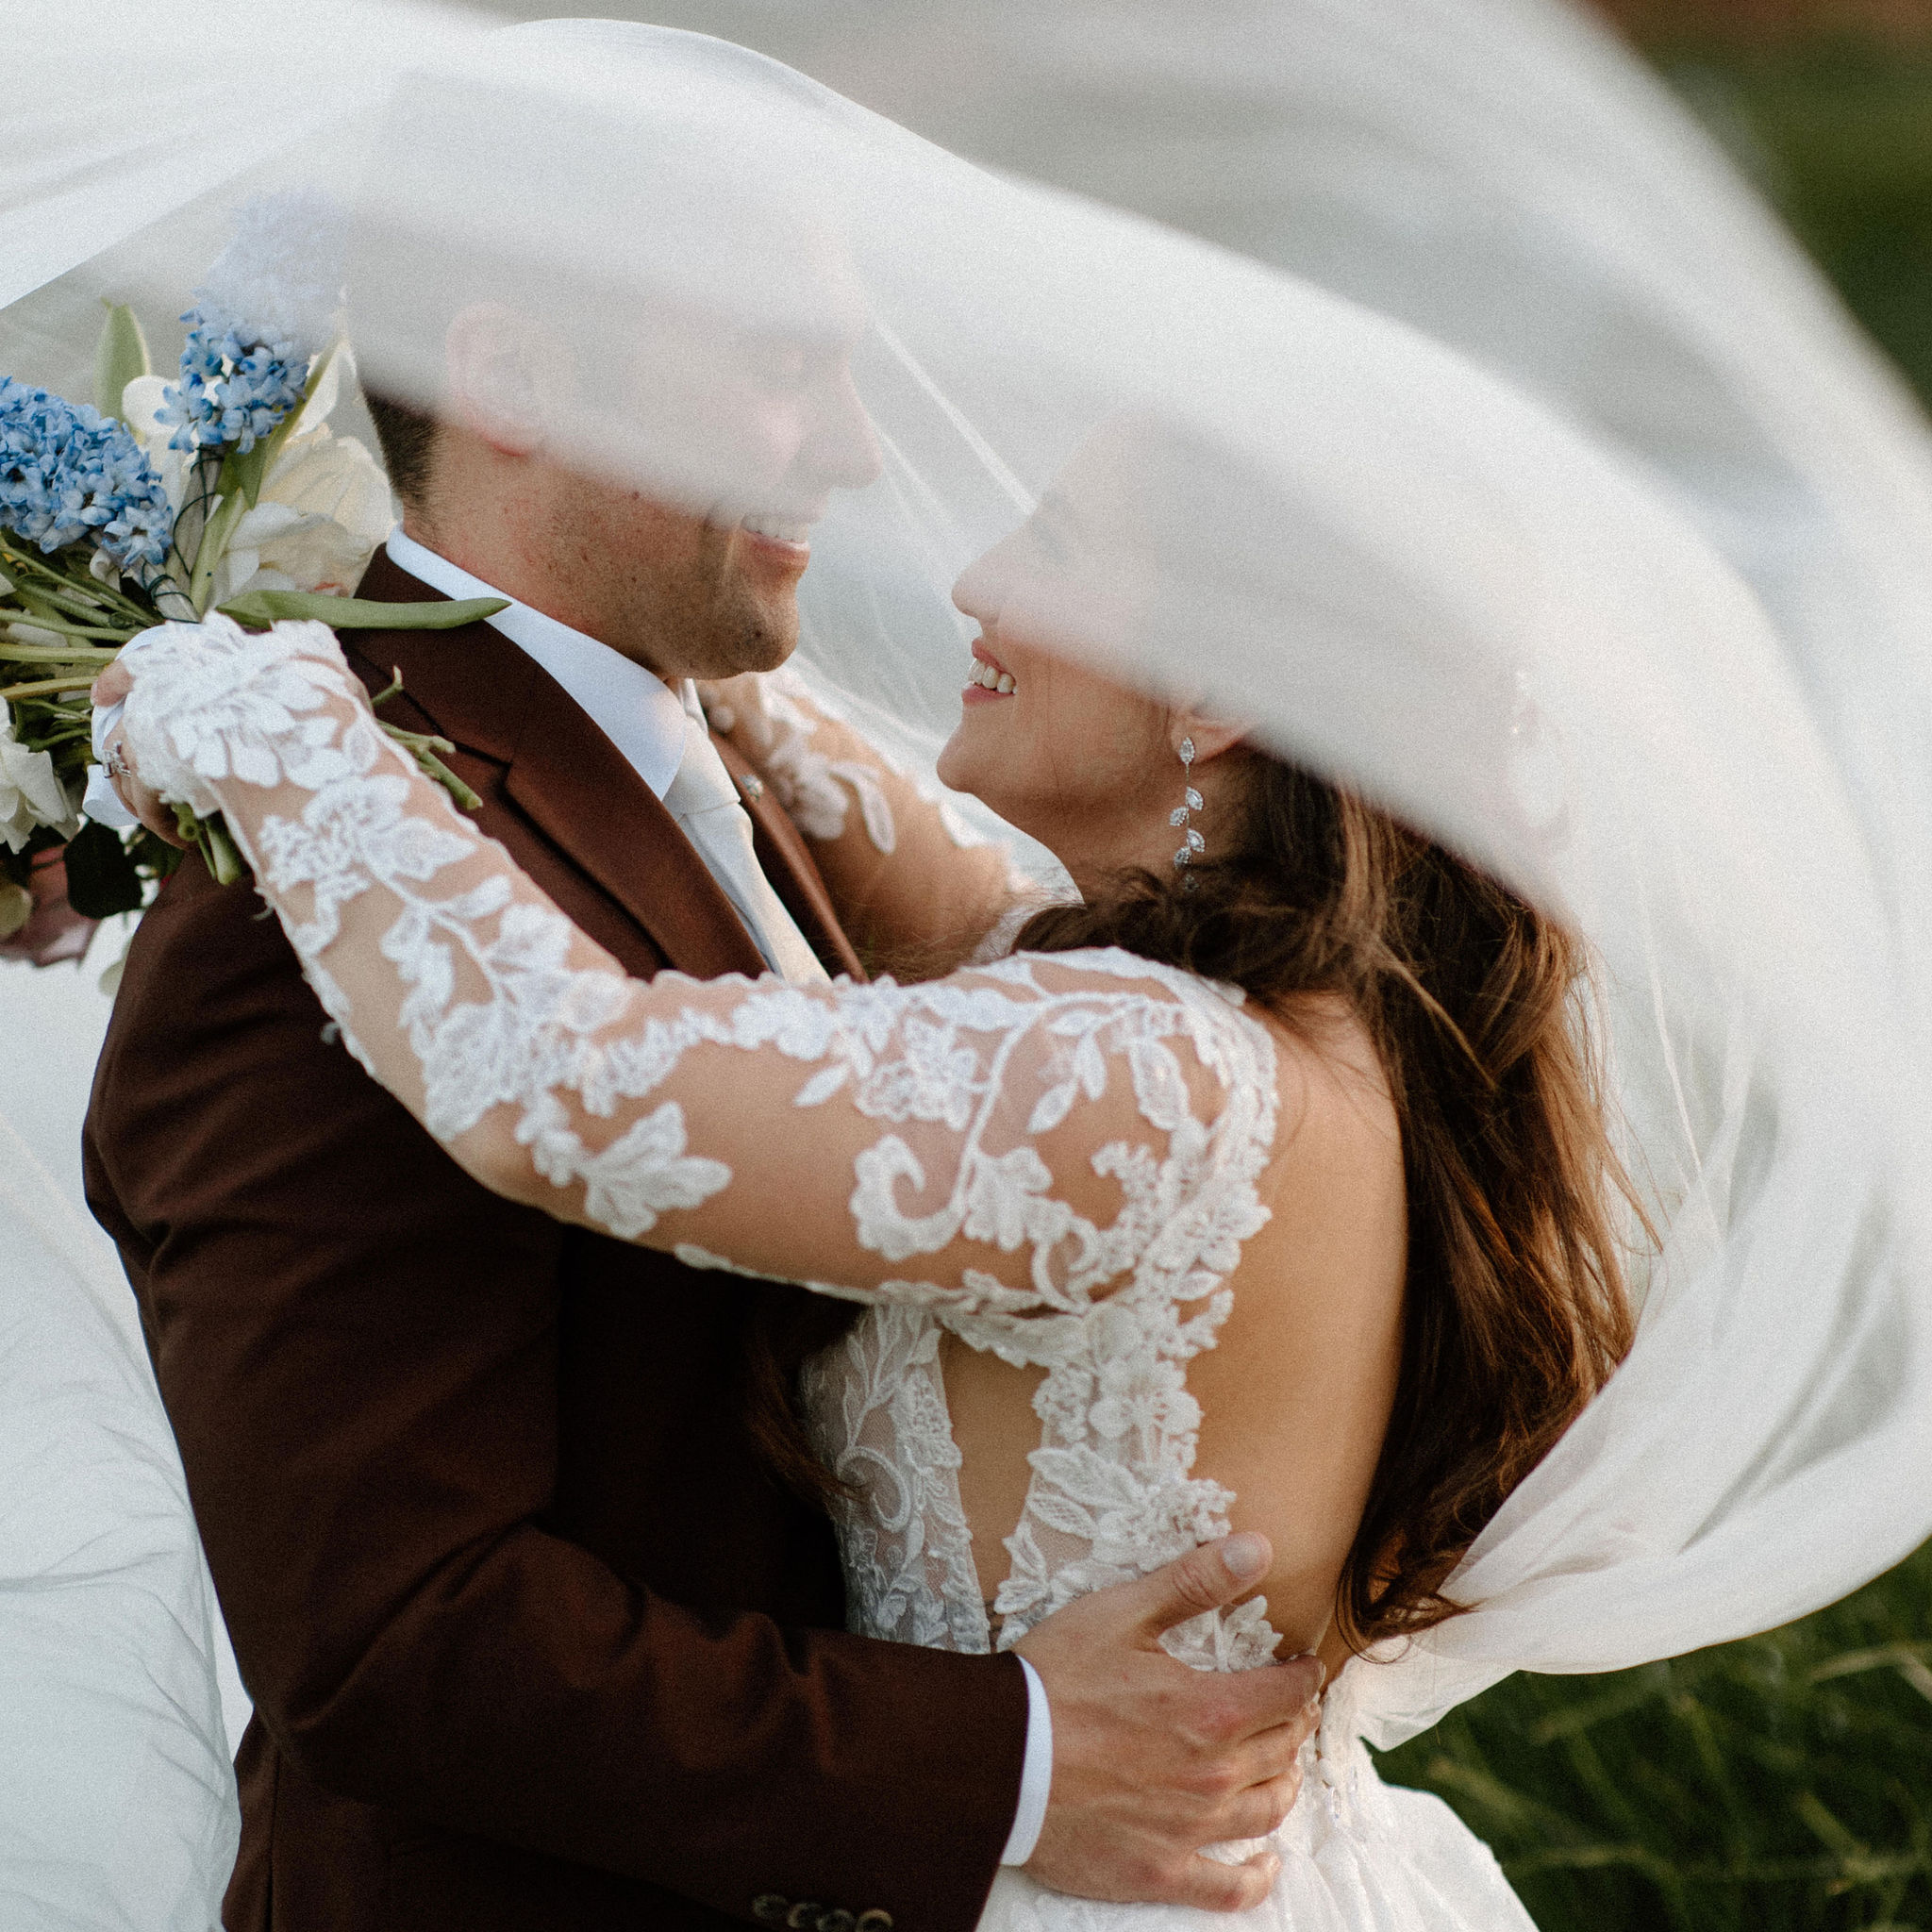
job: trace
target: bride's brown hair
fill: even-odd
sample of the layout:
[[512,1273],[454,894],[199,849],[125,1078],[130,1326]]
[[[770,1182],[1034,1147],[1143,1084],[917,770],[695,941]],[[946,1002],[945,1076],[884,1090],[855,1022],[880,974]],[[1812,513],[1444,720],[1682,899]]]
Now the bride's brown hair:
[[1292,1024],[1298,995],[1340,994],[1366,1024],[1387,1074],[1402,1131],[1409,1220],[1403,1354],[1397,1391],[1365,1510],[1338,1587],[1338,1626],[1352,1647],[1426,1627],[1457,1611],[1441,1589],[1458,1559],[1518,1482],[1546,1454],[1628,1349],[1633,1331],[1611,1204],[1631,1199],[1612,1148],[1579,1003],[1586,990],[1581,951],[1570,935],[1488,875],[1347,791],[1261,751],[1241,747],[1218,765],[1238,786],[1231,808],[1217,813],[1216,861],[1194,868],[1192,889],[1141,871],[1125,874],[1087,903],[1041,911],[1018,934],[1015,950],[1049,952],[1106,944],[1239,987]]

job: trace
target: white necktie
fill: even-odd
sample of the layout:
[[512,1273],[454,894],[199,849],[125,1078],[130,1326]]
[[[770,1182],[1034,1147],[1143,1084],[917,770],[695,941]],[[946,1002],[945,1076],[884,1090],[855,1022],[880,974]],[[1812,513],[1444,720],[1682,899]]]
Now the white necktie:
[[771,968],[794,984],[825,984],[829,976],[759,867],[755,852],[753,826],[722,759],[703,724],[687,717],[685,755],[662,800],[744,922]]

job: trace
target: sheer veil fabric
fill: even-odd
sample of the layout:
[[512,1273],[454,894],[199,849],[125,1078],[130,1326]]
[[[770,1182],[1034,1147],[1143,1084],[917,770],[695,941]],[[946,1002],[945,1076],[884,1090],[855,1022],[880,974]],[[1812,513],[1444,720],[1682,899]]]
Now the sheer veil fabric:
[[8,1713],[0,1760],[0,1894],[8,1923],[30,1927],[137,1925],[161,1932],[208,1932],[235,1855],[240,1825],[214,1661],[215,1608],[175,1444],[133,1326],[126,1289],[108,1251],[12,1127],[0,1119],[0,1707]]
[[[138,303],[158,344],[247,192],[318,192],[344,209],[350,325],[366,379],[394,394],[435,400],[450,321],[487,306],[510,343],[485,399],[583,463],[711,513],[777,512],[771,451],[721,429],[704,404],[763,346],[849,341],[886,475],[829,506],[803,590],[806,671],[915,761],[951,726],[968,635],[945,596],[952,577],[1054,492],[1064,535],[1014,576],[1033,635],[1159,691],[1196,693],[1250,718],[1267,742],[1368,791],[1577,924],[1600,959],[1600,1027],[1661,1252],[1641,1257],[1643,1324],[1629,1363],[1483,1536],[1451,1588],[1474,1608],[1360,1679],[1360,1725],[1391,1744],[1509,1670],[1593,1671],[1635,1663],[1761,1628],[1842,1594],[1932,1530],[1932,1401],[1916,1001],[1924,909],[1899,882],[1914,820],[1894,723],[1865,699],[1905,660],[1917,591],[1904,585],[1870,673],[1832,646],[1801,647],[1635,461],[1407,325],[1257,261],[1064,193],[986,174],[756,53],[675,30],[566,21],[486,35],[467,17],[413,7],[291,6],[266,17],[212,0],[112,5],[77,49],[52,5],[31,0],[18,41],[31,52],[0,164],[0,194],[22,222],[0,337],[56,387],[86,359],[96,293]],[[205,49],[233,42],[262,79],[219,150],[192,136]],[[1902,437],[1872,428],[1873,462],[1908,525],[1918,472]],[[1791,275],[1755,231],[1735,244],[1738,278]],[[1861,364],[1838,385],[1873,425],[1879,379]],[[1828,390],[1838,341],[1814,315],[1807,355]]]

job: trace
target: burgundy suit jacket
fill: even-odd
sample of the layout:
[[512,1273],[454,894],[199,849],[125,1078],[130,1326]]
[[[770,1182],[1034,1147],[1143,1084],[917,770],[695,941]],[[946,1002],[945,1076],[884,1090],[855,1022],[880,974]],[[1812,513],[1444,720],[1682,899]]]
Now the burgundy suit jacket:
[[[89,1199],[128,1270],[254,1717],[238,1757],[243,1841],[224,1913],[231,1932],[712,1932],[736,1920],[822,1932],[966,1932],[982,1907],[1016,1807],[1027,1717],[1017,1660],[950,1655],[849,1637],[830,1525],[767,1474],[740,1411],[750,1285],[558,1223],[480,1190],[333,1041],[278,926],[245,881],[224,890],[191,858],[139,925],[98,1070],[85,1135]],[[616,748],[536,663],[487,625],[449,632],[347,633],[351,660],[373,689],[404,678],[384,717],[454,740],[453,765],[485,800],[478,822],[578,924],[634,973],[760,971],[753,942],[696,854]],[[798,833],[767,795],[750,803],[769,876],[835,971],[856,967]],[[434,597],[379,553],[360,594],[392,602]]]

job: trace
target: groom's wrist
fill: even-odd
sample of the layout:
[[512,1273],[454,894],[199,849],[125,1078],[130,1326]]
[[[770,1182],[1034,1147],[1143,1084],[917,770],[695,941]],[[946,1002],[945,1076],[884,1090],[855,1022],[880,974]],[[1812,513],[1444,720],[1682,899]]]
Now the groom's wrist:
[[1012,1826],[1001,1861],[1004,1866],[1024,1865],[1032,1857],[1044,1823],[1049,1801],[1053,1768],[1053,1741],[1051,1710],[1042,1681],[1032,1665],[1021,1657],[1028,1690],[1028,1721],[1020,1792]]

